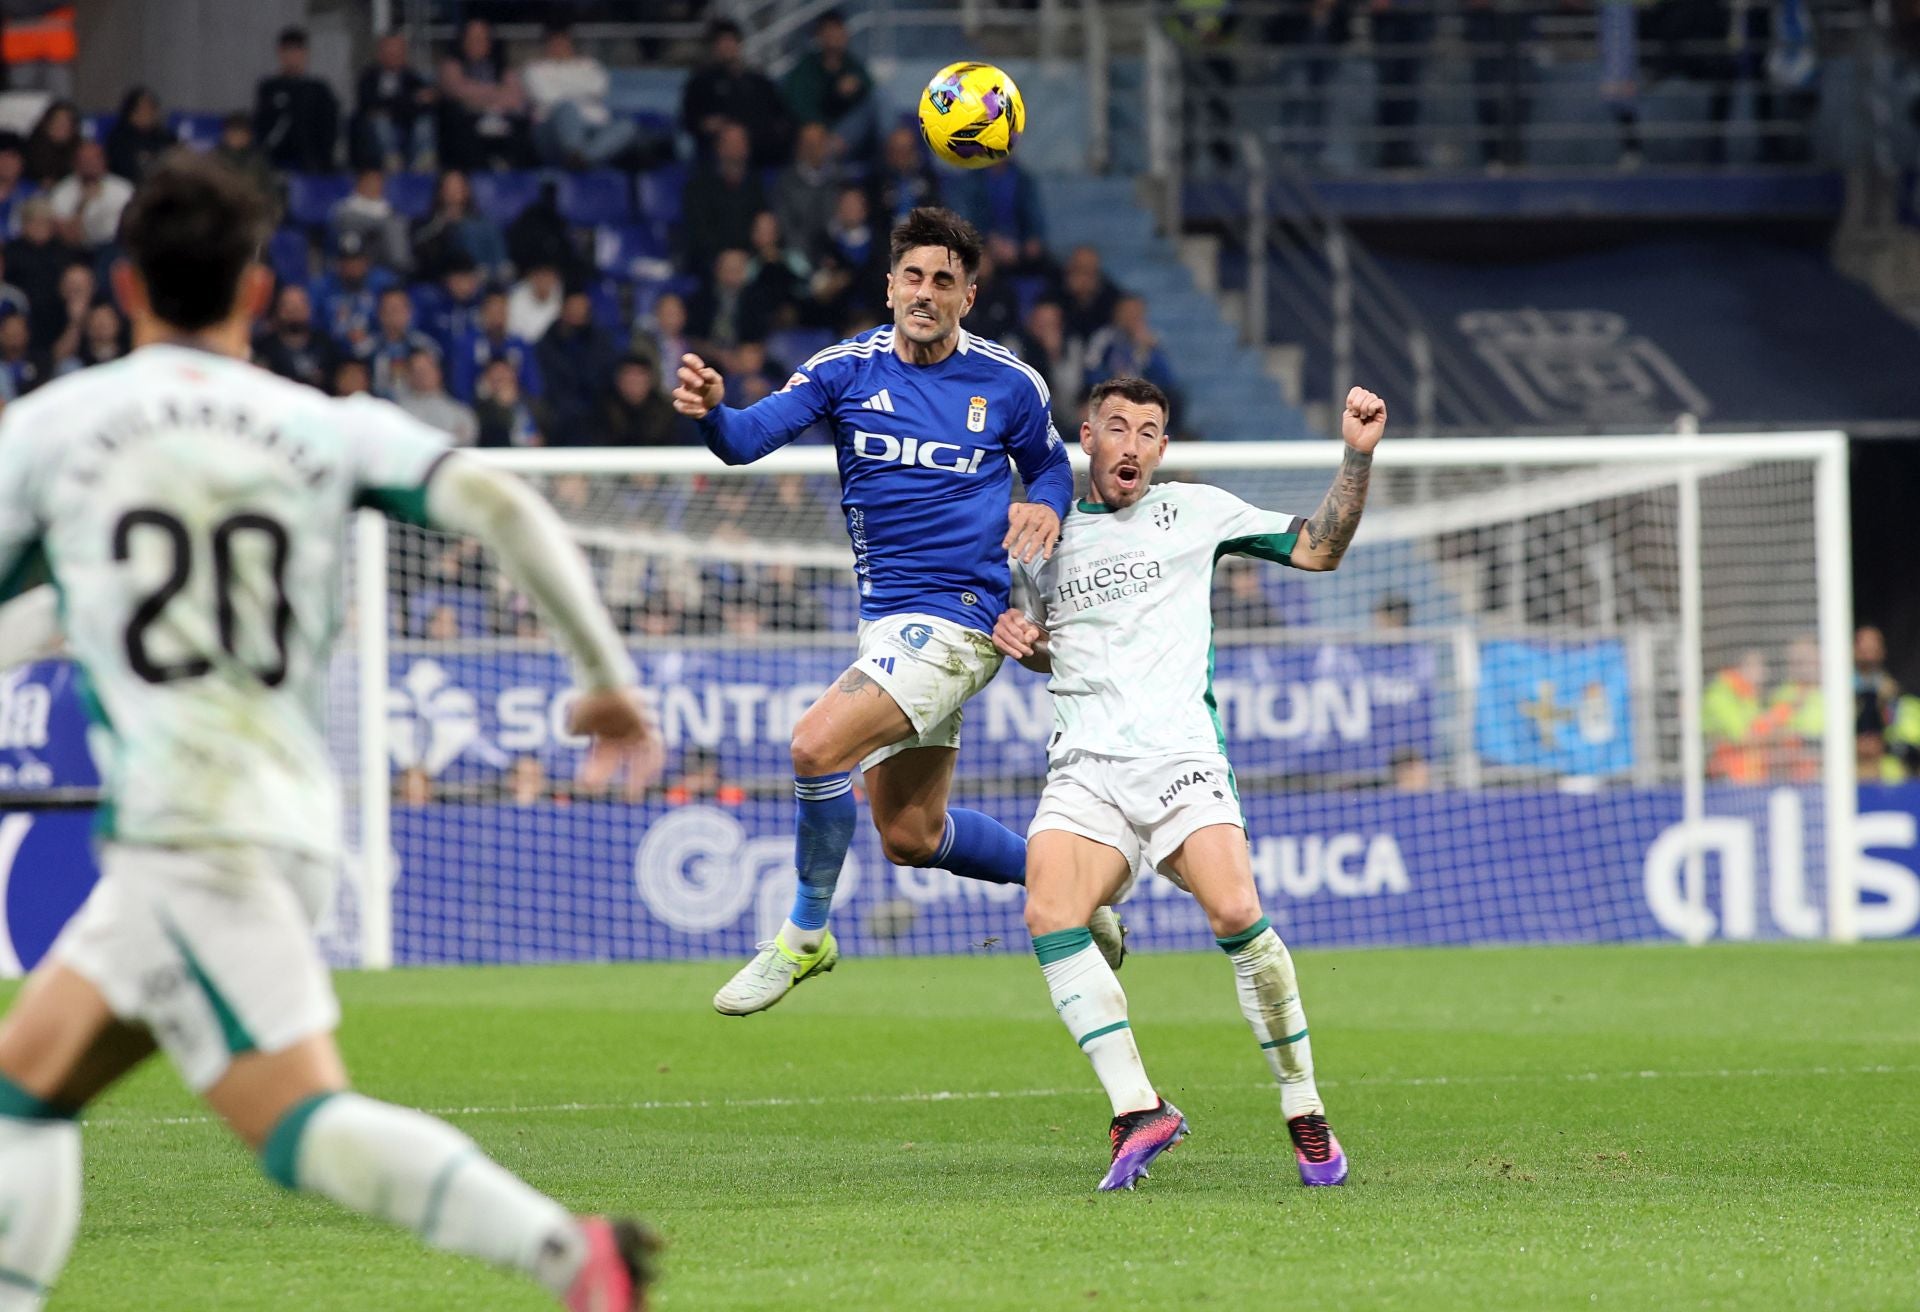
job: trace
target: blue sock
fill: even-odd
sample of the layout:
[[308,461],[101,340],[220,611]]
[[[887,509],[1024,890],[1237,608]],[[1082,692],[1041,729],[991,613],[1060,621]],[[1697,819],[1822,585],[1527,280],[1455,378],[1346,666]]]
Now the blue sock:
[[833,896],[855,832],[856,809],[851,790],[850,771],[821,776],[795,778],[795,795],[798,800],[795,855],[798,883],[790,919],[795,927],[815,931],[826,926]]
[[950,871],[956,875],[991,883],[1025,885],[1026,842],[1023,838],[983,813],[965,809],[950,809],[947,815],[942,844],[926,866]]

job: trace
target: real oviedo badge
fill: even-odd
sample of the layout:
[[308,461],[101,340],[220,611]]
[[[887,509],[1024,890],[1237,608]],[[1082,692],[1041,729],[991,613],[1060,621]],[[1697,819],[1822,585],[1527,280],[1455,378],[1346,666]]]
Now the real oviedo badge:
[[983,432],[985,427],[987,411],[987,402],[985,397],[975,395],[970,400],[967,421],[967,428],[970,432],[979,433]]

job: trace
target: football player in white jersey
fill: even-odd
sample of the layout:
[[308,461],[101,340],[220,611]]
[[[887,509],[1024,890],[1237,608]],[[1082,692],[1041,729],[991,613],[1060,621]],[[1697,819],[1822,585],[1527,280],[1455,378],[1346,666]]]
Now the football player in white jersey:
[[1130,1028],[1125,995],[1085,928],[1092,911],[1124,894],[1139,857],[1193,894],[1232,963],[1241,1007],[1274,1072],[1301,1179],[1307,1185],[1343,1184],[1348,1166],[1315,1087],[1310,1043],[1292,960],[1260,908],[1239,800],[1212,691],[1211,575],[1221,555],[1242,554],[1314,571],[1335,569],[1351,541],[1365,502],[1373,451],[1384,431],[1387,408],[1377,395],[1353,388],[1342,415],[1344,463],[1318,511],[1308,520],[1259,509],[1214,485],[1150,482],[1166,448],[1170,404],[1159,388],[1140,378],[1119,378],[1095,386],[1080,441],[1091,459],[1089,497],[1071,508],[1052,559],[1016,567],[1014,605],[995,624],[999,650],[1050,676],[1055,722],[1047,783],[1029,831],[1027,923],[1056,1008],[1110,1096],[1112,1161],[1100,1189],[1132,1188],[1158,1154],[1185,1137],[1188,1122],[1149,1082]]
[[[51,576],[67,641],[84,674],[104,781],[99,883],[0,1023],[0,1312],[38,1310],[66,1261],[81,1215],[79,1110],[158,1048],[282,1184],[412,1229],[428,1244],[524,1272],[571,1309],[623,1312],[644,1306],[650,1236],[634,1222],[575,1217],[488,1159],[466,1136],[436,1118],[352,1093],[333,1036],[339,1011],[312,929],[332,896],[341,806],[320,723],[327,655],[335,627],[343,525],[356,506],[484,541],[540,607],[573,658],[580,692],[571,726],[593,740],[586,777],[657,769],[657,736],[636,699],[634,667],[560,521],[524,483],[450,452],[446,439],[383,400],[330,398],[248,364],[250,329],[272,286],[257,257],[269,229],[265,204],[247,181],[213,160],[179,151],[156,168],[127,208],[114,286],[135,327],[132,355],[41,388],[0,416],[0,602],[33,560]],[[27,623],[31,608],[11,607],[8,624]]]

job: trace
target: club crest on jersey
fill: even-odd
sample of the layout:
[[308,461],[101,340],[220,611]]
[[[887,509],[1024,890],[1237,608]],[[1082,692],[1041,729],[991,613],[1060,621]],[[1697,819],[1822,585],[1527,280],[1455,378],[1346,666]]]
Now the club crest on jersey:
[[1178,511],[1176,506],[1164,502],[1155,508],[1153,515],[1153,521],[1155,525],[1163,530],[1170,530],[1176,520]]
[[987,412],[987,402],[985,397],[976,395],[970,399],[967,421],[967,430],[976,433],[984,432]]

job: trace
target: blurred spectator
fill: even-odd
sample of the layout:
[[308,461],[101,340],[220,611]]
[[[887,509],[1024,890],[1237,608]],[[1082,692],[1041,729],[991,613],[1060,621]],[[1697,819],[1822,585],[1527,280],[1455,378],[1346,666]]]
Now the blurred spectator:
[[28,297],[28,322],[35,349],[45,349],[58,334],[65,320],[59,294],[59,280],[66,267],[80,259],[80,253],[59,239],[52,210],[45,196],[28,199],[21,208],[21,232],[6,248],[7,266],[11,281]]
[[477,316],[477,327],[458,342],[450,357],[449,378],[452,393],[456,398],[470,403],[476,400],[481,381],[488,367],[496,360],[505,359],[516,376],[517,391],[529,397],[538,397],[543,390],[532,346],[526,339],[510,331],[506,293],[494,287],[482,293]]
[[528,268],[525,276],[512,289],[507,298],[507,327],[511,334],[530,342],[538,342],[559,316],[564,297],[564,288],[560,270],[552,263],[540,263]]
[[709,269],[719,251],[733,248],[745,249],[750,244],[753,216],[767,208],[759,173],[753,168],[748,131],[736,122],[725,122],[716,130],[711,156],[696,168],[684,191],[683,239],[688,267],[698,270]]
[[79,114],[76,106],[69,100],[55,100],[46,108],[28,135],[23,150],[25,176],[31,182],[43,188],[50,187],[73,172],[74,160],[81,138]]
[[526,159],[526,98],[518,76],[508,68],[487,21],[471,18],[462,24],[456,48],[441,62],[439,79],[440,109],[438,143],[443,163],[450,167],[469,170],[499,166],[516,167]]
[[25,315],[29,309],[29,299],[25,291],[6,280],[5,246],[0,246],[0,315]]
[[85,263],[74,263],[63,269],[58,286],[61,313],[59,328],[51,344],[43,353],[49,362],[56,365],[63,360],[77,355],[80,349],[85,320],[98,292],[98,282],[92,266]]
[[1406,597],[1388,592],[1382,595],[1376,602],[1373,609],[1373,625],[1378,630],[1394,632],[1410,629],[1412,622],[1412,604]]
[[1021,317],[1019,292],[1001,262],[1001,253],[1011,251],[1011,241],[1003,237],[984,243],[976,278],[976,295],[974,304],[963,323],[971,333],[1001,342],[1018,334]]
[[636,143],[636,127],[630,120],[614,118],[606,103],[611,79],[601,61],[578,53],[569,23],[557,22],[548,24],[541,57],[525,65],[521,77],[536,120],[535,137],[543,161],[570,168],[607,166]]
[[130,347],[127,327],[118,310],[110,301],[99,300],[86,309],[75,352],[55,362],[56,376],[112,361],[125,355]]
[[770,317],[778,318],[778,311],[803,297],[811,271],[810,262],[789,245],[778,218],[772,211],[764,211],[754,217],[750,232],[751,279],[754,292],[770,312]]
[[429,426],[448,435],[454,446],[470,447],[476,444],[479,435],[477,418],[473,409],[451,398],[445,390],[443,365],[439,352],[427,344],[417,347],[406,363],[403,385],[398,388],[394,398],[402,409]]
[[22,139],[10,132],[0,132],[0,239],[10,239],[18,230],[17,209],[28,196],[36,193],[37,187],[25,180],[25,165]]
[[395,779],[394,789],[395,801],[400,807],[414,809],[426,807],[433,804],[435,791],[433,780],[426,770],[419,766],[412,766],[401,771]]
[[361,73],[356,84],[355,109],[350,131],[351,161],[355,167],[377,167],[393,173],[405,170],[431,171],[436,161],[435,89],[428,79],[410,66],[406,34],[392,30],[377,38],[374,62]]
[[333,207],[329,217],[329,230],[336,243],[347,234],[359,234],[369,256],[376,265],[404,274],[412,268],[412,254],[407,238],[405,223],[385,194],[386,178],[379,168],[366,168],[357,171],[353,190]]
[[1265,629],[1284,627],[1284,615],[1267,593],[1262,567],[1249,559],[1229,556],[1220,560],[1215,572],[1213,594],[1213,609],[1219,627],[1233,629]]
[[651,360],[637,355],[628,355],[621,360],[615,371],[612,389],[601,407],[594,439],[599,445],[626,447],[656,446],[674,444],[677,437],[676,414],[668,398],[658,385],[659,377]]
[[591,441],[594,420],[620,354],[609,334],[594,322],[591,297],[583,290],[576,289],[565,293],[559,316],[540,341],[536,351],[550,417],[547,433],[551,445],[584,445]]
[[296,282],[280,286],[265,330],[255,339],[256,362],[278,375],[324,390],[328,387],[339,360],[339,351],[328,335],[315,327],[312,300],[307,288]]
[[314,298],[323,330],[347,353],[358,353],[374,332],[380,292],[395,282],[389,271],[374,267],[363,235],[351,231],[341,234],[334,244],[335,258],[332,267],[317,282]]
[[829,226],[839,197],[841,171],[832,156],[831,139],[824,125],[810,121],[798,129],[794,161],[777,179],[773,200],[775,211],[789,239],[811,262],[818,262],[826,253]]
[[677,369],[681,357],[692,349],[692,340],[687,331],[688,315],[685,301],[676,293],[666,292],[656,298],[650,311],[636,325],[632,344],[635,351],[652,359],[663,378],[671,378]]
[[1886,644],[1881,630],[1873,626],[1861,626],[1854,636],[1854,682],[1856,719],[1860,725],[1878,725],[1886,750],[1906,769],[1920,771],[1920,699],[1905,693],[1886,671]]
[[756,168],[774,168],[786,163],[791,139],[791,126],[781,94],[769,77],[745,65],[741,29],[730,20],[717,20],[708,27],[708,61],[688,77],[683,93],[682,122],[703,156],[716,151],[724,123],[744,124],[751,133],[751,159]]
[[75,153],[75,172],[54,186],[47,196],[62,238],[68,245],[95,252],[112,243],[117,235],[120,217],[133,193],[133,184],[108,172],[105,148],[97,142],[84,141]]
[[[1081,343],[1066,337],[1064,313],[1056,301],[1042,300],[1035,303],[1028,312],[1017,343],[1010,343],[1025,362],[1040,372],[1047,382],[1057,415],[1065,417],[1075,412],[1085,375]],[[1065,427],[1077,432],[1077,426],[1070,422]]]
[[585,273],[574,245],[571,230],[559,207],[557,184],[549,180],[543,182],[534,201],[523,208],[508,226],[505,234],[508,253],[513,265],[524,272],[542,264],[549,265],[566,273]]
[[692,746],[684,750],[678,771],[667,782],[664,797],[667,804],[676,806],[702,802],[713,802],[722,806],[737,807],[745,804],[747,797],[745,789],[722,778],[718,754],[708,747]]
[[963,171],[949,177],[944,186],[946,203],[969,220],[988,239],[1005,238],[1015,254],[1007,260],[1008,272],[1040,272],[1047,267],[1045,218],[1037,185],[1025,170],[1010,159],[984,169]]
[[691,337],[711,351],[730,349],[742,342],[763,340],[769,325],[767,309],[752,289],[750,276],[751,262],[746,250],[725,250],[715,257],[711,281],[694,295],[688,307],[688,330]]
[[415,273],[422,278],[440,278],[463,257],[470,267],[476,267],[487,281],[501,281],[512,273],[505,237],[498,225],[475,208],[469,176],[457,169],[448,169],[438,179],[432,211],[415,225],[411,236]]
[[44,356],[33,348],[26,319],[17,314],[0,319],[0,400],[11,401],[29,393],[47,379],[49,372]]
[[1824,718],[1824,702],[1821,683],[1821,655],[1817,639],[1805,633],[1792,639],[1787,647],[1785,679],[1772,690],[1768,709],[1780,722],[1780,734],[1770,772],[1772,778],[1809,782],[1819,777]]
[[438,283],[416,285],[414,293],[416,323],[450,356],[464,339],[479,327],[479,310],[484,289],[481,272],[465,254],[456,253],[444,268]]
[[344,397],[369,393],[371,389],[371,378],[366,362],[352,357],[343,357],[336,366],[330,390],[335,397]]
[[271,199],[278,211],[284,211],[284,186],[264,152],[257,146],[250,117],[243,112],[235,111],[223,120],[220,137],[212,153],[215,158],[254,182],[262,194]]
[[157,96],[146,86],[137,86],[127,92],[120,104],[114,125],[107,136],[105,144],[107,169],[113,174],[137,185],[155,161],[176,144],[175,135],[166,125]]
[[880,166],[875,172],[872,182],[872,209],[882,226],[889,228],[905,218],[913,208],[941,203],[941,188],[928,160],[917,131],[905,126],[898,126],[887,134]]
[[1381,134],[1377,161],[1379,168],[1415,168],[1421,163],[1416,139],[1420,118],[1420,90],[1427,46],[1434,36],[1434,11],[1417,0],[1370,0],[1372,41],[1375,49],[1376,110],[1375,123]]
[[872,78],[866,66],[850,49],[850,34],[844,15],[832,9],[816,20],[812,49],[802,56],[785,78],[782,89],[794,122],[801,124],[822,124],[839,140],[841,154],[858,158],[869,154],[878,128]]
[[1351,37],[1352,15],[1346,0],[1310,0],[1303,6],[1288,6],[1265,20],[1261,36],[1266,44],[1285,48],[1296,58],[1280,69],[1277,83],[1284,96],[1279,112],[1280,125],[1291,154],[1310,165],[1319,160],[1327,120],[1326,87],[1340,66],[1340,53]]
[[1123,295],[1116,303],[1112,323],[1094,333],[1088,342],[1086,353],[1089,384],[1102,378],[1130,375],[1145,378],[1157,385],[1174,400],[1175,410],[1179,409],[1178,388],[1170,363],[1157,337],[1148,324],[1146,304],[1140,297]]
[[258,83],[253,123],[254,137],[277,169],[318,173],[333,168],[339,127],[340,107],[332,89],[323,81],[310,75],[307,33],[300,27],[287,27],[277,40],[278,73]]
[[538,757],[530,754],[516,757],[509,766],[506,776],[505,800],[515,807],[529,807],[550,803],[554,798],[546,769]]
[[397,285],[386,288],[378,297],[376,332],[355,353],[369,364],[372,391],[379,396],[392,399],[397,393],[410,359],[420,350],[439,351],[432,339],[413,326],[413,307],[411,297],[405,288]]
[[[843,188],[829,230],[829,252],[812,277],[812,291],[819,321],[838,330],[846,328],[851,319],[869,317],[882,302],[888,253],[884,236],[872,221],[867,193],[859,187]],[[842,331],[841,336],[852,336],[852,331]]]
[[1420,793],[1429,792],[1433,789],[1432,765],[1415,749],[1400,749],[1393,754],[1390,763],[1392,786],[1396,791]]
[[517,373],[511,361],[504,357],[497,357],[488,364],[482,376],[479,395],[474,408],[478,426],[478,445],[484,447],[525,447],[545,445],[540,422],[531,402],[521,394]]
[[770,394],[779,379],[772,373],[764,343],[756,338],[738,342],[724,357],[726,404],[743,409]]
[[1710,751],[1708,767],[1709,777],[1733,783],[1757,783],[1766,781],[1768,759],[1774,739],[1787,717],[1762,705],[1762,690],[1766,684],[1767,668],[1765,654],[1756,648],[1743,652],[1738,662],[1719,671],[1703,693],[1701,712],[1703,729]]
[[1112,321],[1121,292],[1103,272],[1100,254],[1090,245],[1081,245],[1074,248],[1066,260],[1055,295],[1062,309],[1064,329],[1068,338],[1083,344],[1097,331]]

